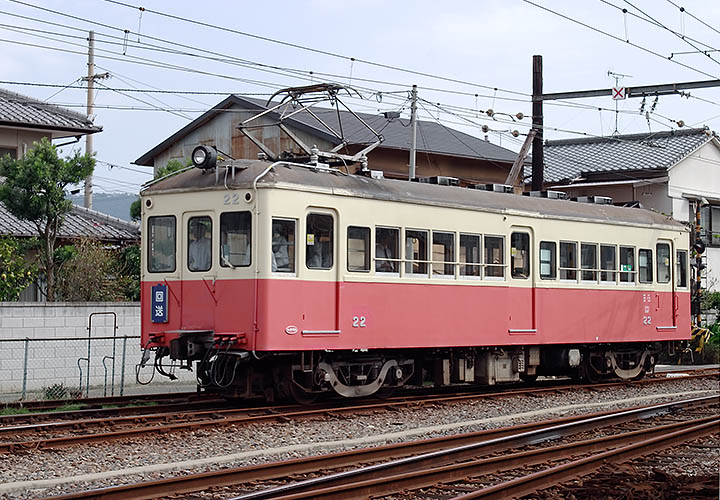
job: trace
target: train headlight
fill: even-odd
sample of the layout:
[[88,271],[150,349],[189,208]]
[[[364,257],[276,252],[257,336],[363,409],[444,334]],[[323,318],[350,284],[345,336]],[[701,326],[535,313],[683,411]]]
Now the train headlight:
[[195,147],[192,153],[192,160],[194,167],[202,169],[211,169],[215,167],[217,159],[217,151],[213,148],[202,145]]

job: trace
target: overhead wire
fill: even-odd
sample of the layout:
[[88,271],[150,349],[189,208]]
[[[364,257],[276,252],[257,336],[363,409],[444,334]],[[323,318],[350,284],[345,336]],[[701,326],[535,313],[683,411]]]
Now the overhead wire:
[[689,12],[683,7],[678,5],[671,0],[666,0],[671,4],[680,10],[681,13],[685,13],[705,26],[719,34],[720,34],[720,31],[716,28]]

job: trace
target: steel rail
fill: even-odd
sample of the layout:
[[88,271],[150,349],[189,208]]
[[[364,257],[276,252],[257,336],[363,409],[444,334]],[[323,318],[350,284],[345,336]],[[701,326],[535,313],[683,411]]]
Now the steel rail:
[[415,470],[425,467],[435,467],[460,460],[519,446],[534,444],[597,428],[651,417],[668,413],[676,409],[717,404],[720,400],[717,395],[654,405],[638,409],[618,411],[607,415],[587,418],[578,421],[525,432],[422,454],[401,459],[314,478],[259,491],[236,497],[231,500],[254,500],[271,498],[314,490],[323,485],[362,481]]
[[[546,463],[553,460],[566,459],[575,455],[602,452],[621,446],[676,432],[690,431],[700,425],[713,427],[719,431],[720,417],[713,415],[698,419],[597,438],[489,458],[427,468],[358,482],[348,482],[334,486],[287,495],[273,496],[272,500],[304,500],[308,499],[321,500],[341,499],[345,500],[362,499],[372,496],[382,496],[409,490],[413,490],[498,472]],[[499,496],[495,498],[509,498],[509,496]]]
[[566,480],[591,473],[607,462],[615,463],[628,461],[639,456],[647,455],[666,448],[709,434],[720,432],[720,421],[716,418],[709,422],[702,423],[686,429],[679,430],[637,442],[611,450],[599,453],[520,478],[493,486],[468,494],[456,497],[456,500],[484,499],[488,500],[503,499],[525,495],[544,488],[558,484]]
[[[359,463],[385,460],[438,450],[496,438],[526,431],[545,428],[598,416],[613,414],[618,410],[612,410],[572,416],[462,434],[392,444],[355,450],[242,467],[231,468],[208,472],[168,478],[75,493],[53,498],[60,499],[79,499],[102,498],[106,500],[143,499],[155,498],[161,496],[198,491],[213,486],[225,486],[335,468],[355,466]],[[646,407],[628,408],[628,410]]]
[[117,404],[132,404],[138,402],[142,402],[162,400],[201,400],[208,396],[198,395],[198,392],[179,392],[177,393],[147,394],[141,394],[122,396],[99,397],[87,398],[79,398],[56,400],[18,401],[14,402],[0,403],[2,407],[34,410],[55,408],[73,404],[92,405]]

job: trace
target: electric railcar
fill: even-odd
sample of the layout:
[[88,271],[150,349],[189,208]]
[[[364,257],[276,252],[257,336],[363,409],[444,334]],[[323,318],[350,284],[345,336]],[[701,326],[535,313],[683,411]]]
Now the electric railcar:
[[592,381],[605,377],[638,378],[653,368],[660,350],[690,338],[689,232],[682,224],[648,210],[522,196],[451,186],[372,178],[314,165],[247,160],[237,160],[209,171],[194,168],[157,182],[143,190],[142,335],[145,363],[154,350],[156,370],[169,375],[169,365],[196,371],[199,387],[237,397],[293,397],[303,401],[328,390],[347,397],[364,396],[402,386],[502,383],[533,379],[539,375],[567,375]]

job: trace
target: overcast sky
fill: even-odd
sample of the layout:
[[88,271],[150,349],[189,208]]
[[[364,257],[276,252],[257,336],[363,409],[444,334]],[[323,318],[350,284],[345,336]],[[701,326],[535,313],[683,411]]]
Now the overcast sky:
[[[545,92],[609,88],[616,84],[609,71],[621,74],[620,86],[720,79],[720,2],[713,0],[568,0],[533,0],[536,6],[522,0],[430,1],[266,1],[260,2],[127,0],[129,7],[105,0],[30,0],[23,2],[0,0],[0,42],[2,49],[2,87],[85,113],[85,89],[19,85],[11,82],[80,86],[87,71],[87,30],[96,31],[96,71],[112,74],[96,88],[219,92],[215,95],[152,94],[97,90],[95,123],[105,128],[94,141],[98,160],[126,168],[111,168],[100,162],[96,170],[96,192],[137,192],[140,184],[150,178],[150,169],[131,162],[231,93],[267,94],[284,87],[330,80],[354,85],[365,98],[346,101],[357,111],[371,113],[392,109],[407,111],[406,92],[415,83],[419,88],[421,119],[439,120],[445,125],[482,138],[481,125],[490,126],[490,141],[517,152],[524,136],[513,138],[508,131],[526,133],[530,124],[533,54],[543,55]],[[720,87],[690,91],[690,97],[668,96],[647,99],[644,108],[651,115],[640,114],[641,99],[620,100],[617,130],[622,134],[677,129],[677,123],[720,130]],[[615,101],[608,97],[545,103],[545,139],[608,135],[616,131]],[[482,112],[490,108],[499,113],[494,121]],[[162,14],[178,16],[209,26],[174,19]],[[521,120],[509,118],[520,112],[526,116]]]

